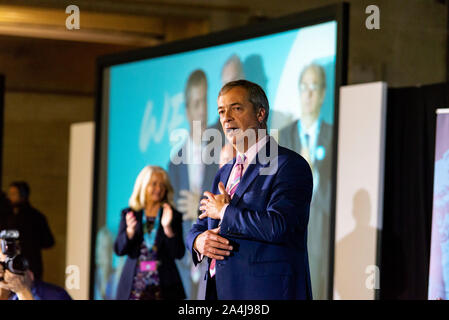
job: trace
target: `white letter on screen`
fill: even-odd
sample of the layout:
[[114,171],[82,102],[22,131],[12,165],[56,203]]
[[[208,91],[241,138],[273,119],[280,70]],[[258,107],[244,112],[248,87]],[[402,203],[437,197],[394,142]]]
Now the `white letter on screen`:
[[150,141],[151,137],[154,133],[156,125],[156,120],[152,115],[153,103],[152,101],[148,101],[146,105],[146,106],[142,120],[139,141],[139,149],[143,154],[146,150]]

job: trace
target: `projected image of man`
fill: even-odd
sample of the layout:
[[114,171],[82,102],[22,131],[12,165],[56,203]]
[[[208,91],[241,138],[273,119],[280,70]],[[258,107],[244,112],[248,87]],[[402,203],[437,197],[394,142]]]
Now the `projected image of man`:
[[300,74],[298,86],[300,98],[300,119],[280,130],[279,137],[280,144],[302,155],[309,163],[312,169],[314,180],[314,186],[309,223],[308,240],[310,265],[313,291],[315,299],[327,299],[329,263],[328,259],[329,251],[330,216],[330,190],[332,147],[332,135],[333,129],[331,125],[322,120],[321,111],[326,92],[326,75],[323,67],[318,64],[313,63],[304,67]]
[[239,57],[235,54],[233,54],[227,59],[222,68],[221,75],[221,79],[222,85],[224,85],[229,82],[242,79],[245,79],[245,77],[243,65]]
[[[200,69],[194,71],[190,74],[185,87],[186,114],[189,124],[189,136],[186,142],[178,152],[178,156],[185,160],[179,164],[175,164],[170,160],[168,172],[174,188],[174,200],[178,210],[183,214],[183,232],[186,234],[198,217],[199,212],[198,209],[200,197],[205,190],[209,189],[219,165],[215,163],[206,165],[202,160],[202,155],[208,142],[202,140],[202,136],[206,128],[207,122],[207,81],[206,74]],[[176,261],[179,269],[186,293],[188,299],[196,299],[199,281],[202,277],[199,267],[195,267],[192,263],[190,255],[186,254],[182,260]]]
[[[225,62],[222,67],[220,77],[222,86],[229,82],[242,79],[245,79],[244,67],[241,60],[237,54],[232,54]],[[221,136],[222,141],[221,142],[224,147],[226,140],[219,118],[215,123],[208,128],[214,129],[219,131]]]

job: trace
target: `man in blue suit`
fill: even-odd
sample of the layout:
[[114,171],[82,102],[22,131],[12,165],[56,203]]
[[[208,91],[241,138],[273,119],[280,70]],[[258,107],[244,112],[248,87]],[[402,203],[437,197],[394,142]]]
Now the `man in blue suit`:
[[312,299],[307,247],[307,230],[313,185],[312,173],[308,164],[299,154],[280,146],[266,133],[269,108],[267,97],[261,87],[254,83],[244,80],[228,82],[221,90],[218,97],[218,111],[225,135],[237,151],[237,157],[220,169],[215,176],[211,192],[206,191],[200,207],[202,213],[187,235],[187,246],[196,265],[207,256],[209,268],[205,275],[207,282],[205,299]]

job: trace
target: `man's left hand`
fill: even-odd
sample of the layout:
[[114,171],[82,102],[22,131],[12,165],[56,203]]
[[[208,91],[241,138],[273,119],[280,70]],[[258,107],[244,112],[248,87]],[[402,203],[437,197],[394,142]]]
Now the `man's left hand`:
[[208,198],[200,200],[201,207],[199,208],[202,213],[199,217],[200,220],[204,218],[209,217],[213,219],[221,219],[220,213],[224,205],[230,203],[231,199],[225,188],[224,184],[221,181],[218,186],[220,194],[215,195],[210,192],[206,191],[203,195]]
[[20,275],[14,274],[6,270],[4,273],[4,280],[0,284],[0,288],[9,290],[17,294],[19,300],[33,300],[33,297],[31,293],[32,280],[30,276],[27,271],[24,275]]

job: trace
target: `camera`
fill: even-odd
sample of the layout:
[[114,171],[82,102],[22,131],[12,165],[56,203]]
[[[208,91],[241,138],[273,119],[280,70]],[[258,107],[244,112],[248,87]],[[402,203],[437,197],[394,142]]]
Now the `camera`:
[[0,233],[0,244],[2,252],[6,257],[4,261],[0,261],[0,263],[4,269],[9,271],[15,274],[22,275],[28,270],[29,266],[27,260],[20,254],[19,237],[19,230],[2,230]]

